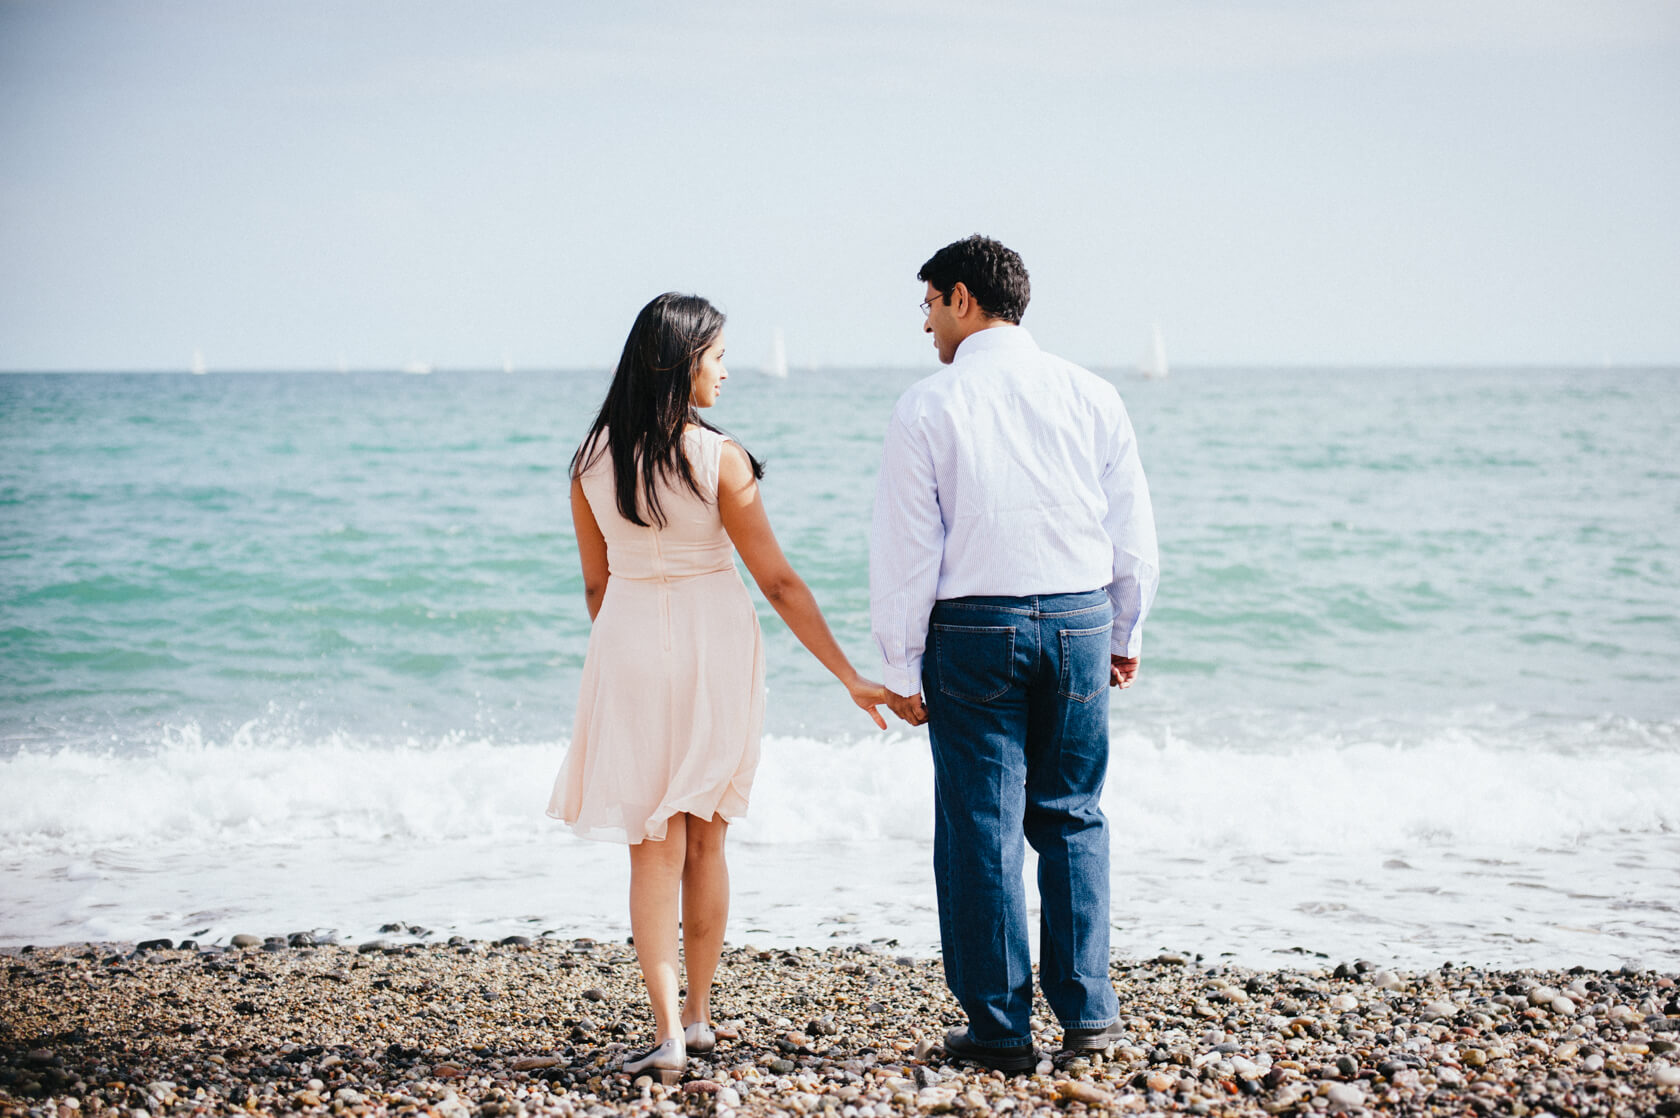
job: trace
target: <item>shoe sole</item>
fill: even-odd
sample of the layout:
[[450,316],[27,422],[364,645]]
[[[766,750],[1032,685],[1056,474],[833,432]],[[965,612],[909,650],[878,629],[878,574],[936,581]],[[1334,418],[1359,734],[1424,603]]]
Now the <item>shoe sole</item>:
[[946,1055],[953,1060],[977,1065],[1011,1074],[1017,1074],[1034,1070],[1039,1062],[1037,1054],[999,1059],[990,1059],[978,1054],[963,1052],[952,1052],[946,1048]]

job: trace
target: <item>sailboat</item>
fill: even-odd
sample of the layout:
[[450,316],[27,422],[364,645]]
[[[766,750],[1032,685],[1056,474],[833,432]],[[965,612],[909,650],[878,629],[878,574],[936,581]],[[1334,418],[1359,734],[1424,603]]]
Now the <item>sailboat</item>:
[[1165,379],[1169,374],[1169,370],[1162,333],[1159,323],[1153,324],[1151,346],[1138,366],[1138,371],[1147,379]]
[[510,355],[504,350],[502,361],[502,367],[504,374],[511,375],[516,371]]
[[434,370],[431,364],[418,360],[410,360],[404,365],[402,370],[405,374],[416,375],[428,375]]
[[780,327],[774,329],[772,339],[770,356],[762,371],[769,376],[785,380],[789,375],[786,355],[784,335]]
[[193,355],[190,370],[194,375],[205,375],[208,370],[203,354],[200,350],[195,349]]

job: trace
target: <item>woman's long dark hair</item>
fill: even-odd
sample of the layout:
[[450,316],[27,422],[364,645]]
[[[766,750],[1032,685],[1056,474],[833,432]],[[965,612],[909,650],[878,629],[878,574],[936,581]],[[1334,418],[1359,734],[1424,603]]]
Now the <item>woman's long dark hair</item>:
[[[719,429],[703,420],[692,406],[693,369],[704,351],[715,341],[725,322],[725,315],[703,297],[667,292],[650,301],[639,313],[628,336],[603,405],[572,460],[569,474],[574,480],[595,463],[605,448],[610,453],[614,470],[617,508],[625,518],[640,526],[667,524],[658,497],[658,480],[682,484],[699,497],[703,497],[682,445],[683,431],[689,423],[719,433]],[[748,452],[754,478],[763,477],[763,465]]]

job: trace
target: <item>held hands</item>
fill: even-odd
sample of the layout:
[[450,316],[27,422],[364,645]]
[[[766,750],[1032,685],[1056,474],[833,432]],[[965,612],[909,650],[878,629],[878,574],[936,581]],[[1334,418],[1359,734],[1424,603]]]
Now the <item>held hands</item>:
[[877,708],[880,704],[891,704],[891,693],[881,684],[855,675],[846,685],[852,699],[857,706],[868,713],[879,729],[885,730],[888,726]]
[[902,696],[886,690],[886,703],[895,714],[910,725],[917,726],[925,724],[928,719],[927,711],[920,694],[909,696]]
[[1125,689],[1131,686],[1134,681],[1140,662],[1140,657],[1124,657],[1117,655],[1111,655],[1110,686]]

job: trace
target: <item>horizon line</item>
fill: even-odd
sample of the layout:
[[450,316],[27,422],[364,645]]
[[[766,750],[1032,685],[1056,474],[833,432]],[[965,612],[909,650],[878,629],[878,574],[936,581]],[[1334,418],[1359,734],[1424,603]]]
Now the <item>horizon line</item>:
[[[1639,372],[1680,371],[1680,359],[1661,361],[1604,362],[1600,361],[1365,361],[1309,362],[1263,361],[1174,362],[1173,375],[1183,372],[1361,372],[1380,371],[1411,372],[1477,370],[1601,372]],[[341,368],[334,366],[242,366],[212,369],[199,373],[189,368],[167,367],[0,368],[0,376],[57,375],[169,375],[194,376],[301,375],[353,376],[363,374],[418,376],[465,374],[488,374],[500,376],[597,374],[610,372],[610,365],[536,365],[509,369],[491,365],[439,365],[420,372],[399,366],[370,365]],[[925,366],[878,362],[863,364],[828,363],[793,366],[790,371],[806,374],[915,371]],[[1149,380],[1135,365],[1082,363],[1090,371],[1130,373]],[[741,365],[740,371],[764,375],[763,365]]]

